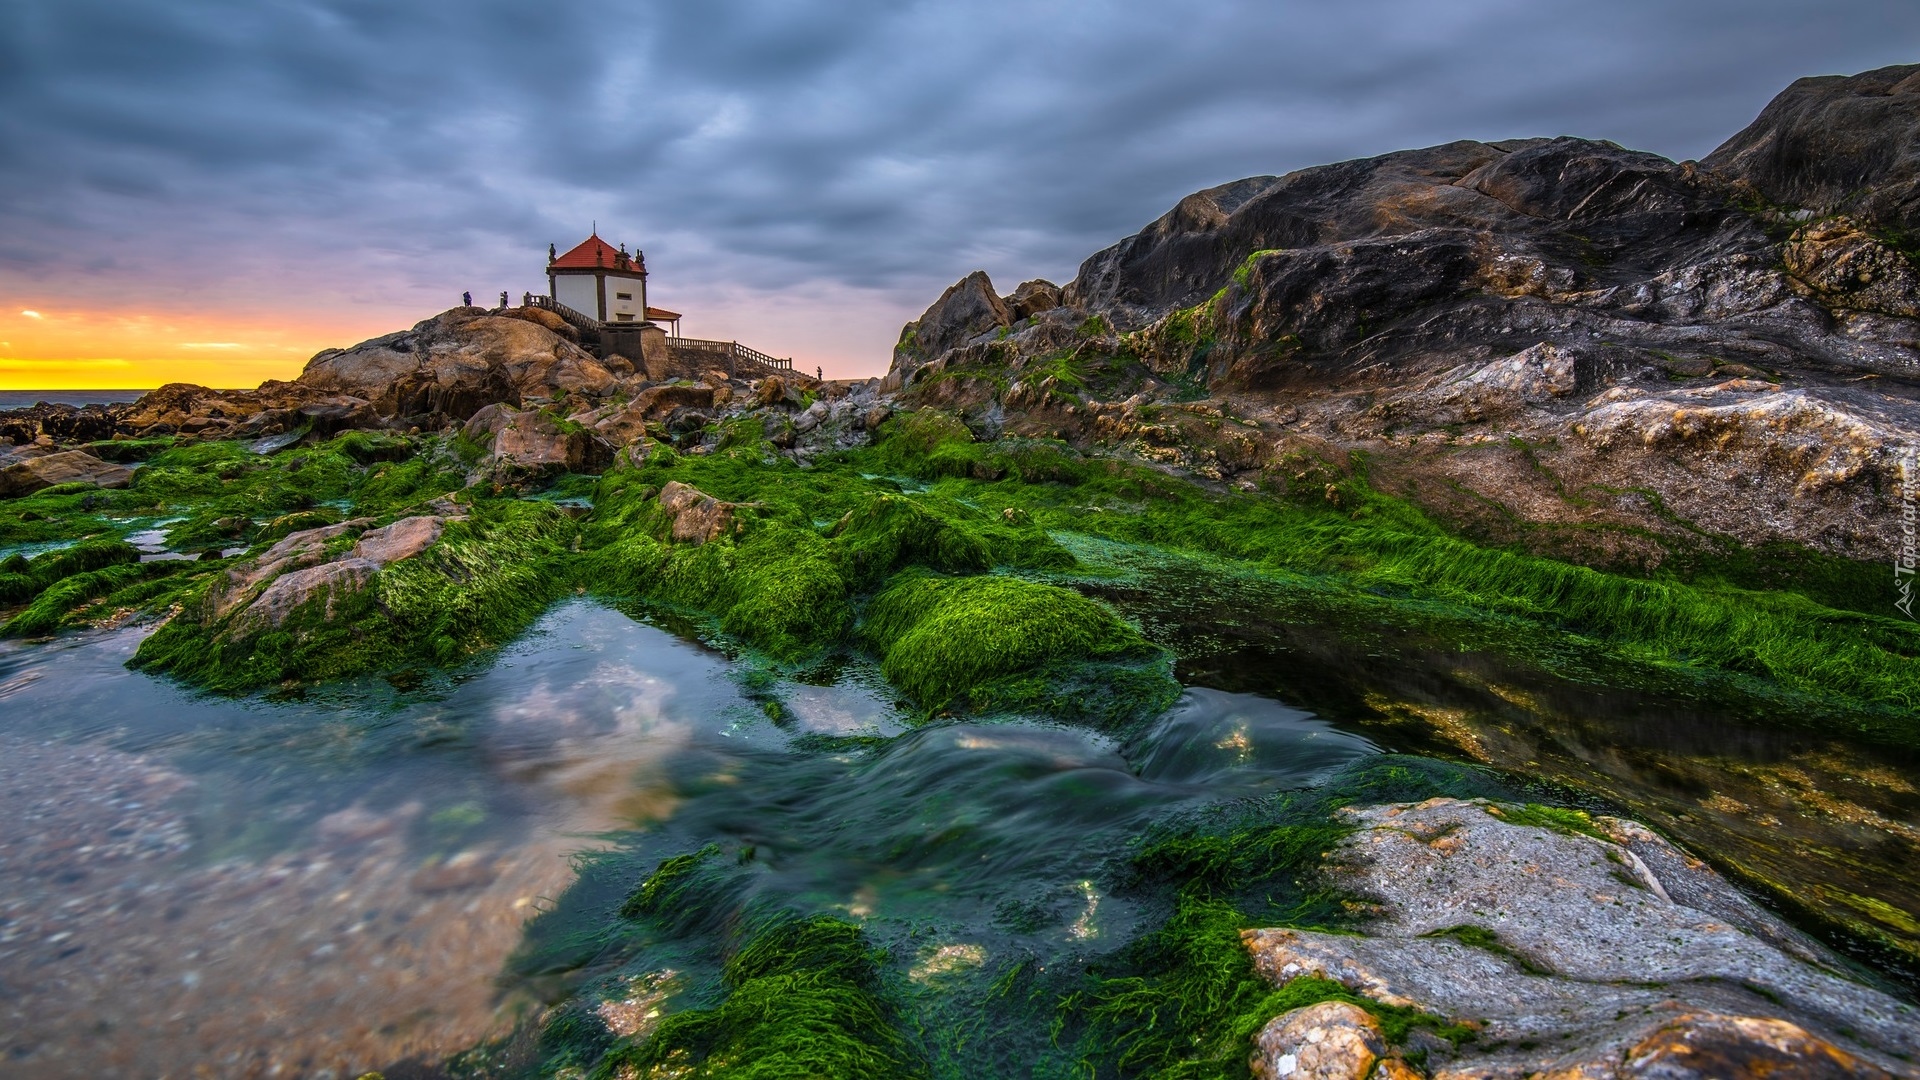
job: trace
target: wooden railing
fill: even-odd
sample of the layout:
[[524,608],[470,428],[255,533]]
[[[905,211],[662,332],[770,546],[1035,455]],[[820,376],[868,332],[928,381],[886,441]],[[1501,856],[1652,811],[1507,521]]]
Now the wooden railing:
[[580,330],[597,333],[604,325],[598,320],[545,295],[526,293],[523,298],[526,305],[538,307],[551,311]]
[[737,374],[741,367],[764,369],[772,373],[789,374],[793,371],[793,361],[789,358],[777,358],[743,345],[735,341],[719,341],[685,338],[674,338],[669,340],[670,347],[678,351],[712,354],[728,362],[732,373]]
[[[676,337],[667,339],[672,350],[712,354],[726,364],[731,374],[738,374],[740,367],[761,369],[772,373],[791,374],[794,369],[792,358],[777,358],[733,341],[717,341]],[[609,328],[607,324],[561,303],[549,296],[527,293],[522,303],[553,312],[586,334],[596,335]]]

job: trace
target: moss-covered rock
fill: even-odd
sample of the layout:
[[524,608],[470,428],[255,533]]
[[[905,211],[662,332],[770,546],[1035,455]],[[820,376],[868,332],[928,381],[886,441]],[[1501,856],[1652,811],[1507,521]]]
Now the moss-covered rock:
[[1069,589],[1003,576],[948,578],[908,572],[895,579],[870,605],[861,633],[879,655],[887,678],[931,710],[972,707],[1000,711],[1035,709],[1072,715],[1083,711],[1115,718],[1113,702],[1075,704],[1078,694],[1056,699],[1053,684],[1060,681],[1098,683],[1073,678],[1080,664],[1148,668],[1152,673],[1128,687],[1137,701],[1119,703],[1119,715],[1150,714],[1164,708],[1178,691],[1168,672],[1155,666],[1164,654],[1108,608]]

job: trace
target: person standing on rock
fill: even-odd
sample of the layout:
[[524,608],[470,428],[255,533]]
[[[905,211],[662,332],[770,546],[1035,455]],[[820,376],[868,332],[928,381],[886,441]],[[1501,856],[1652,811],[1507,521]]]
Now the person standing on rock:
[[509,295],[507,291],[503,290],[500,295],[499,310],[505,310],[509,305]]
[[472,295],[470,291],[464,291],[462,295],[462,306],[472,306]]

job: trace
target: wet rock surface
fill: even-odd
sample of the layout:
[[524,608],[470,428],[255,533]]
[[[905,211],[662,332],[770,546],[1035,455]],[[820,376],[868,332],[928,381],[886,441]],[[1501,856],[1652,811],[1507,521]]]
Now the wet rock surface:
[[[963,412],[980,427],[1065,439],[1243,486],[1290,488],[1303,460],[1336,463],[1361,450],[1398,493],[1466,527],[1578,560],[1657,562],[1698,542],[1689,525],[1745,545],[1785,540],[1858,560],[1891,557],[1902,455],[1920,440],[1920,276],[1901,231],[1914,225],[1916,67],[1798,83],[1703,165],[1574,138],[1460,142],[1234,182],[1193,194],[1146,228],[1086,260],[1053,309],[1031,292],[1017,317],[981,273],[960,281],[905,330],[887,382],[909,401]],[[1213,417],[1151,416],[1202,395]],[[1778,393],[1770,405],[1736,402]]]
[[710,542],[735,531],[735,512],[740,504],[722,501],[678,481],[671,481],[664,486],[658,496],[659,507],[669,516],[671,540],[699,545]]
[[65,451],[12,459],[0,458],[0,498],[29,494],[55,485],[76,483],[105,488],[120,488],[129,485],[134,471],[125,466],[104,461],[90,454],[80,451]]
[[1386,1051],[1379,1024],[1361,1008],[1342,1002],[1326,1002],[1287,1012],[1273,1019],[1257,1034],[1250,1069],[1257,1080],[1367,1080]]
[[[1329,857],[1328,878],[1369,905],[1363,938],[1299,930],[1250,930],[1242,934],[1260,974],[1278,985],[1307,974],[1330,978],[1382,1004],[1413,1007],[1480,1030],[1433,1074],[1454,1077],[1726,1075],[1920,1076],[1920,1011],[1864,984],[1815,944],[1741,896],[1714,873],[1634,822],[1594,818],[1605,838],[1505,820],[1513,812],[1481,801],[1437,800],[1346,810],[1358,830]],[[1694,1072],[1675,1072],[1695,1044]]]

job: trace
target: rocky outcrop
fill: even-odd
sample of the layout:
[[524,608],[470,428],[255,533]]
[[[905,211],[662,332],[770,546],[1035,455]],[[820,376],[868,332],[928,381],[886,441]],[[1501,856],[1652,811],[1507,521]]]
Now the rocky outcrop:
[[0,458],[0,498],[16,497],[61,484],[79,483],[102,488],[121,488],[129,485],[134,471],[124,466],[107,462],[82,451],[66,451],[21,457],[11,460]]
[[1784,209],[1804,208],[1818,214],[1844,209],[1880,226],[1920,233],[1920,64],[1881,68],[1853,76],[1824,76],[1798,80],[1774,99],[1752,123],[1705,158],[1703,164]]
[[669,481],[660,492],[657,502],[669,519],[669,534],[672,541],[697,545],[714,541],[735,531],[737,527],[735,513],[741,504],[721,501],[691,486],[675,481]]
[[702,426],[713,417],[713,410],[730,402],[733,397],[732,388],[722,376],[717,382],[659,384],[642,389],[624,404],[617,402],[569,417],[573,421],[590,428],[615,447],[625,446],[644,436],[666,437],[669,427],[686,428],[688,419],[698,421],[692,426]]
[[[913,403],[964,412],[981,428],[1064,439],[1256,489],[1310,482],[1298,460],[1341,461],[1359,450],[1410,499],[1504,543],[1522,534],[1560,558],[1615,559],[1630,534],[1640,567],[1701,543],[1700,527],[1747,545],[1787,540],[1856,559],[1889,558],[1898,531],[1891,494],[1903,447],[1920,444],[1920,270],[1893,232],[1911,167],[1920,67],[1800,83],[1704,167],[1580,138],[1461,142],[1234,182],[1188,196],[1155,223],[1086,260],[1053,309],[990,304],[985,274],[969,275],[906,328],[887,381]],[[1892,195],[1831,219],[1755,201],[1772,145],[1818,156],[1837,187],[1878,184]],[[1821,186],[1766,196],[1832,209]],[[1844,132],[1816,140],[1811,117],[1828,116]],[[1198,396],[1211,415],[1187,417],[1173,407]]]
[[579,331],[558,314],[540,307],[524,306],[519,308],[509,309],[501,313],[507,317],[522,319],[544,327],[550,331],[576,344],[580,341]]
[[518,406],[528,399],[549,400],[569,395],[598,396],[613,390],[617,377],[589,353],[535,320],[454,309],[405,331],[370,340],[347,350],[327,350],[313,357],[297,381],[305,389],[365,399],[378,415],[425,427],[466,420],[486,405],[504,403]]
[[[1829,308],[1873,313],[1910,319],[1920,317],[1920,270],[1904,254],[1844,216],[1812,224],[1796,232],[1783,249],[1783,262],[1796,283]],[[1916,106],[1920,106],[1920,95],[1916,95]]]
[[29,407],[0,413],[0,441],[9,440],[18,445],[28,445],[43,437],[63,442],[87,442],[112,438],[116,430],[116,423],[109,407],[100,405],[74,406],[66,404],[41,402]]
[[[1484,801],[1439,800],[1345,810],[1357,831],[1328,856],[1328,881],[1366,904],[1364,937],[1278,928],[1243,933],[1259,974],[1278,985],[1308,975],[1331,979],[1384,1005],[1409,1006],[1476,1029],[1480,1037],[1454,1047],[1431,1044],[1428,1064],[1436,1077],[1913,1076],[1920,1049],[1920,1011],[1852,979],[1842,962],[1738,893],[1714,872],[1632,821],[1594,817],[1591,834],[1576,831],[1579,820],[1553,822],[1559,829],[1508,820],[1514,812]],[[1281,1076],[1279,1050],[1299,1042],[1263,1034],[1253,1068]]]
[[1059,286],[1043,279],[1036,279],[1021,283],[1010,296],[1003,299],[1013,321],[1020,321],[1057,308],[1062,305],[1062,291]]
[[594,473],[604,470],[613,460],[614,447],[596,433],[573,421],[560,419],[543,410],[518,410],[503,404],[491,404],[477,411],[461,430],[464,438],[488,447],[487,469],[497,480],[518,481],[568,472]]
[[236,609],[240,612],[225,632],[231,637],[283,626],[293,612],[317,599],[324,600],[326,615],[331,618],[338,600],[365,589],[379,569],[422,553],[441,537],[446,519],[433,515],[416,515],[361,534],[352,547],[338,557],[326,562],[330,542],[365,526],[364,520],[303,531],[286,537],[256,559],[230,571],[224,587],[208,609],[215,620]]
[[975,271],[947,289],[919,319],[905,327],[894,352],[893,368],[889,375],[890,387],[901,385],[919,365],[948,351],[981,334],[1009,326],[1014,318],[1006,303],[996,293],[985,271]]

